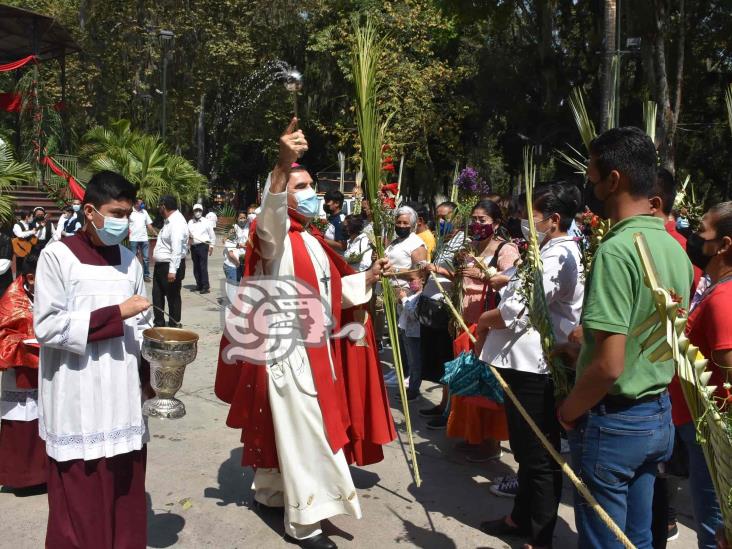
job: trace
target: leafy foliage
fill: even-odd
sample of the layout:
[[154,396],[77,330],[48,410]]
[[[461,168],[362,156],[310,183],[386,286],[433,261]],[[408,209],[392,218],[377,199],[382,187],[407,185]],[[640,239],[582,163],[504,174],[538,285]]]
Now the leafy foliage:
[[83,156],[88,159],[91,169],[96,172],[104,170],[109,170],[119,173],[136,185],[139,197],[149,204],[156,204],[161,195],[170,194],[176,196],[181,204],[191,204],[197,200],[199,196],[207,194],[204,177],[194,169],[188,161],[180,156],[169,153],[165,144],[156,136],[148,135],[132,130],[129,120],[120,120],[110,125],[109,129],[99,126],[92,129],[84,136],[84,144],[81,150]]
[[28,163],[22,162],[17,162],[14,158],[13,152],[8,144],[0,140],[0,224],[10,222],[13,218],[13,211],[14,203],[13,199],[8,192],[11,187],[31,180],[34,174],[34,170]]

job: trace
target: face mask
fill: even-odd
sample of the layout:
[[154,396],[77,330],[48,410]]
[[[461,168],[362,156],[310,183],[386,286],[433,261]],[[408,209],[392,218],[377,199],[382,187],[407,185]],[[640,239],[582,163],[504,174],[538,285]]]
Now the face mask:
[[[104,223],[102,228],[98,228],[92,221],[92,225],[96,231],[99,238],[104,245],[109,246],[120,244],[129,233],[129,220],[126,218],[120,219],[101,215],[104,219]],[[95,208],[93,209],[98,213],[101,213]]]
[[[521,220],[521,228],[522,234],[527,243],[530,239],[530,233],[529,222],[526,218],[526,220]],[[547,232],[539,231],[537,228],[536,232],[538,245],[541,246],[545,240],[547,236]]]
[[73,212],[79,212],[81,207],[80,205],[76,204],[72,205]]
[[198,219],[202,218],[202,214],[203,215],[201,211],[196,211],[194,212],[194,216],[197,220]]
[[313,218],[317,216],[319,211],[319,202],[315,192],[311,187],[293,193],[297,201],[297,205],[295,209],[299,214],[307,218]]
[[395,233],[398,238],[404,238],[408,237],[411,232],[411,227],[401,227],[397,226],[396,228],[395,226]]
[[442,236],[446,236],[452,233],[453,229],[453,224],[443,219],[440,219],[439,224],[439,234]]
[[494,232],[494,228],[492,224],[483,224],[479,222],[474,222],[469,225],[469,234],[471,235],[471,239],[475,241],[480,241],[485,240],[493,236]]
[[707,242],[712,242],[720,239],[713,239],[705,240],[695,232],[688,237],[686,245],[686,252],[692,264],[705,272],[709,263],[716,254],[706,255],[703,250],[704,246]]
[[584,192],[584,205],[593,213],[602,218],[606,218],[605,205],[605,201],[607,197],[603,198],[599,198],[595,193],[596,184],[593,184],[587,180]]
[[238,226],[242,228],[246,227],[247,221],[245,220],[238,220],[237,222]]

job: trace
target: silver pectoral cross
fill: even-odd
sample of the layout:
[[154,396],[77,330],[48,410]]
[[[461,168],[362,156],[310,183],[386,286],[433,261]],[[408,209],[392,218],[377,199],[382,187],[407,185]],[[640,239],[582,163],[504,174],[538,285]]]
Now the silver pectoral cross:
[[323,284],[325,288],[326,293],[330,292],[329,291],[329,285],[330,277],[327,276],[327,274],[324,274],[322,278],[319,279]]

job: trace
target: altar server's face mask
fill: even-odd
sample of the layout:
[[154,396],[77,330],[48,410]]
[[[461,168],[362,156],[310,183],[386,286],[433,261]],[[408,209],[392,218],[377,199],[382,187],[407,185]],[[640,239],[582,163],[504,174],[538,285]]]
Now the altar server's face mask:
[[92,224],[101,242],[107,246],[117,245],[121,243],[129,233],[129,220],[127,217],[121,218],[117,218],[103,215],[93,206],[94,211],[104,219],[103,225],[100,229],[93,221]]
[[320,207],[317,195],[312,187],[308,187],[308,188],[294,192],[293,194],[297,204],[295,208],[295,211],[304,217],[309,218],[313,218],[318,215]]
[[[530,240],[530,228],[528,219],[521,219],[521,230],[524,238],[528,243]],[[543,231],[538,230],[536,219],[534,224],[536,229],[537,239],[538,246],[542,246],[546,238],[548,233]],[[540,221],[545,221],[545,219]]]

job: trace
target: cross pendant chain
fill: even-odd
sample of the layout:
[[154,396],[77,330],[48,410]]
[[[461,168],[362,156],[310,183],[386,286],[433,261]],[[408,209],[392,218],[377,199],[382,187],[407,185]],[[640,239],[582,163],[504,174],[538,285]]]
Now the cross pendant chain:
[[330,280],[330,276],[329,278],[325,273],[322,278],[319,279],[323,284],[325,288],[326,294],[329,290],[329,288],[328,284]]

